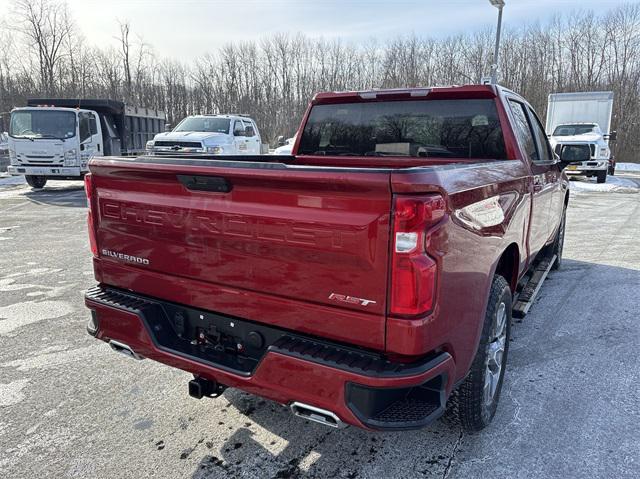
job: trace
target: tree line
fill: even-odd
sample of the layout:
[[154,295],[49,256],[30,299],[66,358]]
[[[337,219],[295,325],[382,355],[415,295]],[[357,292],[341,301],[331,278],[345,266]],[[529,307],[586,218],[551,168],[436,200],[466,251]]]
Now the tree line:
[[[165,111],[172,125],[191,113],[247,113],[255,118],[264,138],[273,144],[278,135],[292,136],[310,99],[318,91],[425,86],[477,83],[489,73],[493,55],[494,30],[490,27],[437,39],[426,36],[410,35],[383,41],[372,40],[358,44],[310,37],[303,34],[277,34],[254,41],[231,43],[192,61],[184,62],[162,56],[136,35],[128,21],[114,24],[114,44],[104,47],[91,46],[75,23],[63,0],[14,0],[12,10],[0,27],[0,113],[25,104],[29,97],[106,97]],[[613,90],[615,98],[613,128],[619,130],[615,153],[619,161],[640,161],[640,3],[628,3],[597,13],[588,11],[556,16],[546,22],[508,28],[503,32],[499,62],[499,82],[526,97],[542,117],[546,115],[547,97],[551,92]]]

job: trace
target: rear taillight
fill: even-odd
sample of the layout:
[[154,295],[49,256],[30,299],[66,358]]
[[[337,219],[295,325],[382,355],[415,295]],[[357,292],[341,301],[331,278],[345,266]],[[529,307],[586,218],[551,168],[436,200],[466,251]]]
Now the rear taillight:
[[87,202],[88,210],[87,219],[89,239],[91,251],[94,257],[98,257],[98,250],[95,231],[93,204],[92,198],[93,196],[93,181],[91,173],[85,175],[84,179],[85,185],[85,190],[87,198]]
[[394,316],[405,317],[413,317],[427,314],[434,308],[437,274],[437,262],[427,254],[427,248],[429,229],[443,218],[445,214],[445,203],[443,197],[439,195],[417,196],[396,196],[394,206],[394,229],[392,258],[390,314]]

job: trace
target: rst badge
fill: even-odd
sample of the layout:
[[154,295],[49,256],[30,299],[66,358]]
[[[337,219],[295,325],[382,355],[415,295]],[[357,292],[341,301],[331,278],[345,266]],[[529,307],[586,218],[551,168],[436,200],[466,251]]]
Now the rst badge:
[[346,295],[336,293],[332,293],[329,295],[329,299],[337,302],[350,304],[354,305],[367,306],[371,304],[376,304],[376,301],[364,299]]

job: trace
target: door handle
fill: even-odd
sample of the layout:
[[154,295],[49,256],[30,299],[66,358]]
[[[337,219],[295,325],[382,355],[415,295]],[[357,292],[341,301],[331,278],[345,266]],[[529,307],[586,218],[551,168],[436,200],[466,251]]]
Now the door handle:
[[536,192],[540,192],[543,188],[543,183],[542,179],[538,176],[534,176],[533,179],[533,191]]

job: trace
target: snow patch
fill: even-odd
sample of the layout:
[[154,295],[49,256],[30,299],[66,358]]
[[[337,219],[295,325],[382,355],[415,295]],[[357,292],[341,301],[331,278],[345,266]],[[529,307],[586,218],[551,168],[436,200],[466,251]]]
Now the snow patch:
[[88,361],[93,356],[101,351],[96,343],[90,346],[71,350],[65,350],[56,352],[41,354],[31,357],[23,358],[0,364],[0,367],[6,367],[15,368],[19,371],[23,372],[35,369],[38,370],[55,367],[66,364],[81,361]]
[[632,180],[608,175],[605,183],[598,184],[595,179],[577,178],[570,182],[570,188],[573,193],[587,192],[612,192],[635,193],[640,192],[638,185]]
[[0,177],[0,186],[10,186],[26,184],[26,182],[24,176],[3,176],[5,177]]
[[34,323],[50,319],[61,317],[72,313],[73,309],[69,303],[62,301],[43,301],[41,302],[22,302],[14,304],[8,306],[0,307],[0,336],[8,334],[21,327]]
[[30,380],[31,379],[22,379],[4,384],[0,383],[0,408],[17,404],[24,400],[26,396],[22,391],[26,387]]
[[615,168],[616,172],[621,171],[623,171],[640,172],[640,163],[616,163],[616,167]]

